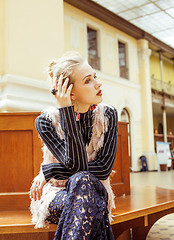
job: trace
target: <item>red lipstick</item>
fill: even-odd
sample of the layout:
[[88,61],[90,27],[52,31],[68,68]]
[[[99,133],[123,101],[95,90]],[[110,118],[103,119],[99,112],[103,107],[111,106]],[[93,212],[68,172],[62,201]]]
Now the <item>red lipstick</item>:
[[99,96],[102,96],[102,91],[100,89],[99,92],[95,95]]

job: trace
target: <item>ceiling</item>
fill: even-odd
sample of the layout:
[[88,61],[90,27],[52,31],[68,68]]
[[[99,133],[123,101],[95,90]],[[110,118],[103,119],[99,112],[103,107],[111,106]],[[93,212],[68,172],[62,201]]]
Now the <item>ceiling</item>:
[[174,48],[174,0],[92,0],[92,1],[101,5],[105,8],[118,15],[124,19],[145,31],[160,40],[173,48]]

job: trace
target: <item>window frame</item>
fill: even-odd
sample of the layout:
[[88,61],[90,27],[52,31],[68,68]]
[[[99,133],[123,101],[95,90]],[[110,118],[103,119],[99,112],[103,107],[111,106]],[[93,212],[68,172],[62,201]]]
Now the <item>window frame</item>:
[[[116,36],[117,53],[118,54],[117,61],[118,61],[117,68],[117,73],[118,71],[117,77],[125,80],[129,80],[130,82],[131,78],[130,65],[130,44],[129,40],[126,40],[128,39],[122,36]],[[119,42],[125,44],[125,48],[126,60],[125,58],[126,63],[127,73],[128,77],[127,78],[122,76],[121,77],[120,69],[119,54]]]
[[101,39],[102,33],[102,26],[93,21],[89,19],[85,18],[84,25],[85,25],[84,30],[85,28],[85,44],[86,54],[86,58],[87,60],[89,55],[88,52],[88,38],[87,29],[88,27],[97,31],[97,58],[99,58],[99,69],[97,69],[92,66],[96,71],[102,71],[103,69],[103,60],[102,62],[103,56],[103,52],[101,51],[102,47],[102,43]]

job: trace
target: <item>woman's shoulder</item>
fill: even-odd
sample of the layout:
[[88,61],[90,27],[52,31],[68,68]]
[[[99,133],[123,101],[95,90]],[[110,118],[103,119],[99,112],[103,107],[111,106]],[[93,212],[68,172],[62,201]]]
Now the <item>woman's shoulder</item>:
[[58,113],[58,109],[55,107],[51,107],[47,109],[42,112],[35,120],[35,125],[39,125],[52,124],[54,120]]
[[102,105],[104,109],[104,115],[109,119],[113,119],[117,120],[118,116],[117,110],[114,106],[110,105],[104,103],[104,105],[102,102]]
[[[98,112],[97,110],[100,119],[102,122],[102,118],[103,119],[107,127],[108,130],[108,126],[109,127],[113,128],[111,127],[117,126],[118,120],[118,116],[116,108],[114,106],[103,103],[99,103],[101,104],[98,104]],[[103,115],[104,117],[104,118],[102,117]]]

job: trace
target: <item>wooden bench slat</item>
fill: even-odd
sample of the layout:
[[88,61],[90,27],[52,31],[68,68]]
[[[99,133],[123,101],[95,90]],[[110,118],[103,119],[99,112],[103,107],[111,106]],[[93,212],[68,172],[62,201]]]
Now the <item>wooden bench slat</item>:
[[42,229],[36,229],[35,230],[34,225],[31,221],[31,215],[29,210],[25,210],[27,211],[1,211],[0,214],[0,234],[17,233],[28,232],[26,233],[33,232],[49,232],[56,231],[57,225],[51,224],[49,229],[45,229],[41,228]]
[[156,187],[149,187],[137,188],[137,187],[131,189],[131,195],[123,197],[116,198],[115,203],[116,201],[116,208],[112,212],[114,216],[114,219],[113,224],[132,219],[158,212],[161,210],[165,210],[174,207],[174,190],[167,189]]

